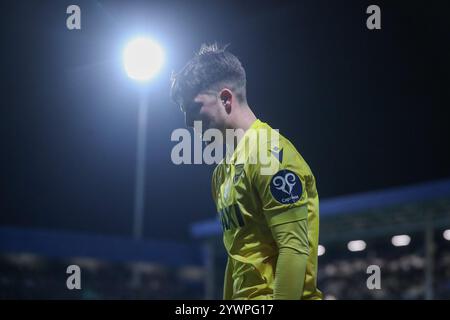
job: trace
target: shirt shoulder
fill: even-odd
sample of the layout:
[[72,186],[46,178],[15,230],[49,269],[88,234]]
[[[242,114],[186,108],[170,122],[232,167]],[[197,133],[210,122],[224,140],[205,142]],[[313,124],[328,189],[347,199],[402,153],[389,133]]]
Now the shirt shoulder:
[[274,129],[266,123],[262,122],[255,130],[257,130],[258,143],[252,144],[249,161],[252,164],[249,169],[254,173],[264,171],[273,174],[283,169],[287,169],[295,171],[303,175],[307,175],[311,174],[310,168],[298,150],[289,139],[280,133],[278,129]]

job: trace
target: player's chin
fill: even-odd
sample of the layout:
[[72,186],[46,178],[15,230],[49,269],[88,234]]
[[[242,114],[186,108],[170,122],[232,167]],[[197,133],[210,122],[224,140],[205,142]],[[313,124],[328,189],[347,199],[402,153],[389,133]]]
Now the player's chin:
[[203,133],[207,130],[212,128],[213,125],[211,121],[207,120],[202,120],[202,129]]
[[221,126],[216,122],[212,119],[203,119],[202,122],[202,128],[201,126],[202,132],[202,136],[207,130],[214,129],[218,130],[221,132],[223,131]]
[[212,129],[216,129],[222,131],[222,126],[220,124],[213,120],[205,120],[203,123],[203,129],[205,130]]

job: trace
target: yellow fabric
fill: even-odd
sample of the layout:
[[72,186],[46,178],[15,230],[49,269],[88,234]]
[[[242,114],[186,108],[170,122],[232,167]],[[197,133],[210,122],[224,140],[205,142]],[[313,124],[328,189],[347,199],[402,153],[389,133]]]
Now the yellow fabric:
[[[317,270],[317,253],[319,226],[319,201],[314,177],[308,165],[289,141],[265,123],[256,120],[240,141],[235,151],[215,168],[212,179],[212,192],[223,230],[223,242],[228,255],[228,262],[224,282],[224,299],[273,299],[277,264],[280,252],[273,234],[273,228],[279,225],[302,220],[306,221],[307,228],[308,252],[302,295],[302,299],[321,299],[322,295],[316,286]],[[261,154],[266,156],[270,163],[259,160]]]
[[232,276],[233,272],[233,268],[232,259],[228,258],[226,266],[224,280],[223,295],[223,299],[226,300],[231,300],[233,295],[233,281]]
[[309,253],[309,247],[307,235],[307,219],[302,220],[280,224],[272,227],[272,233],[278,247],[279,251],[276,268],[275,278],[274,293],[273,298],[276,300],[300,300],[303,292],[307,261]]

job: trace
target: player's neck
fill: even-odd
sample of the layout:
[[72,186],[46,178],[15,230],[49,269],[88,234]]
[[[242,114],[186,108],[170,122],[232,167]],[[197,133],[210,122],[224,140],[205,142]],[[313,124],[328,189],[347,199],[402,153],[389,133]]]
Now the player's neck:
[[236,115],[233,120],[233,123],[231,123],[231,128],[234,129],[242,129],[244,132],[248,130],[257,119],[255,115],[251,109],[248,105],[242,105],[239,107],[239,111]]
[[[228,125],[228,129],[239,130],[244,133],[248,130],[257,119],[255,115],[248,105],[241,105],[231,121],[230,121]],[[245,134],[238,134],[234,136],[233,141],[234,145],[227,145],[227,149],[231,150],[235,150],[235,149],[244,135]]]

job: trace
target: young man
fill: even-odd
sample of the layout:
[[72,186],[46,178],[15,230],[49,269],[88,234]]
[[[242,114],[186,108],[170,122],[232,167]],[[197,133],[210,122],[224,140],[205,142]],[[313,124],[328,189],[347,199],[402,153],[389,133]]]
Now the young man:
[[[200,50],[172,80],[171,96],[185,114],[186,125],[192,127],[195,121],[202,121],[203,130],[212,128],[220,130],[225,138],[227,129],[241,130],[245,133],[234,141],[232,153],[215,168],[212,180],[212,192],[223,228],[223,240],[228,256],[224,282],[223,299],[322,299],[322,294],[317,288],[317,257],[319,226],[319,207],[315,179],[308,165],[290,142],[267,124],[257,119],[247,103],[246,94],[246,73],[237,57],[214,44],[202,46]],[[253,161],[262,155],[268,157],[272,169],[276,163],[276,171],[264,171],[263,161]],[[256,135],[257,143],[250,141]]]

